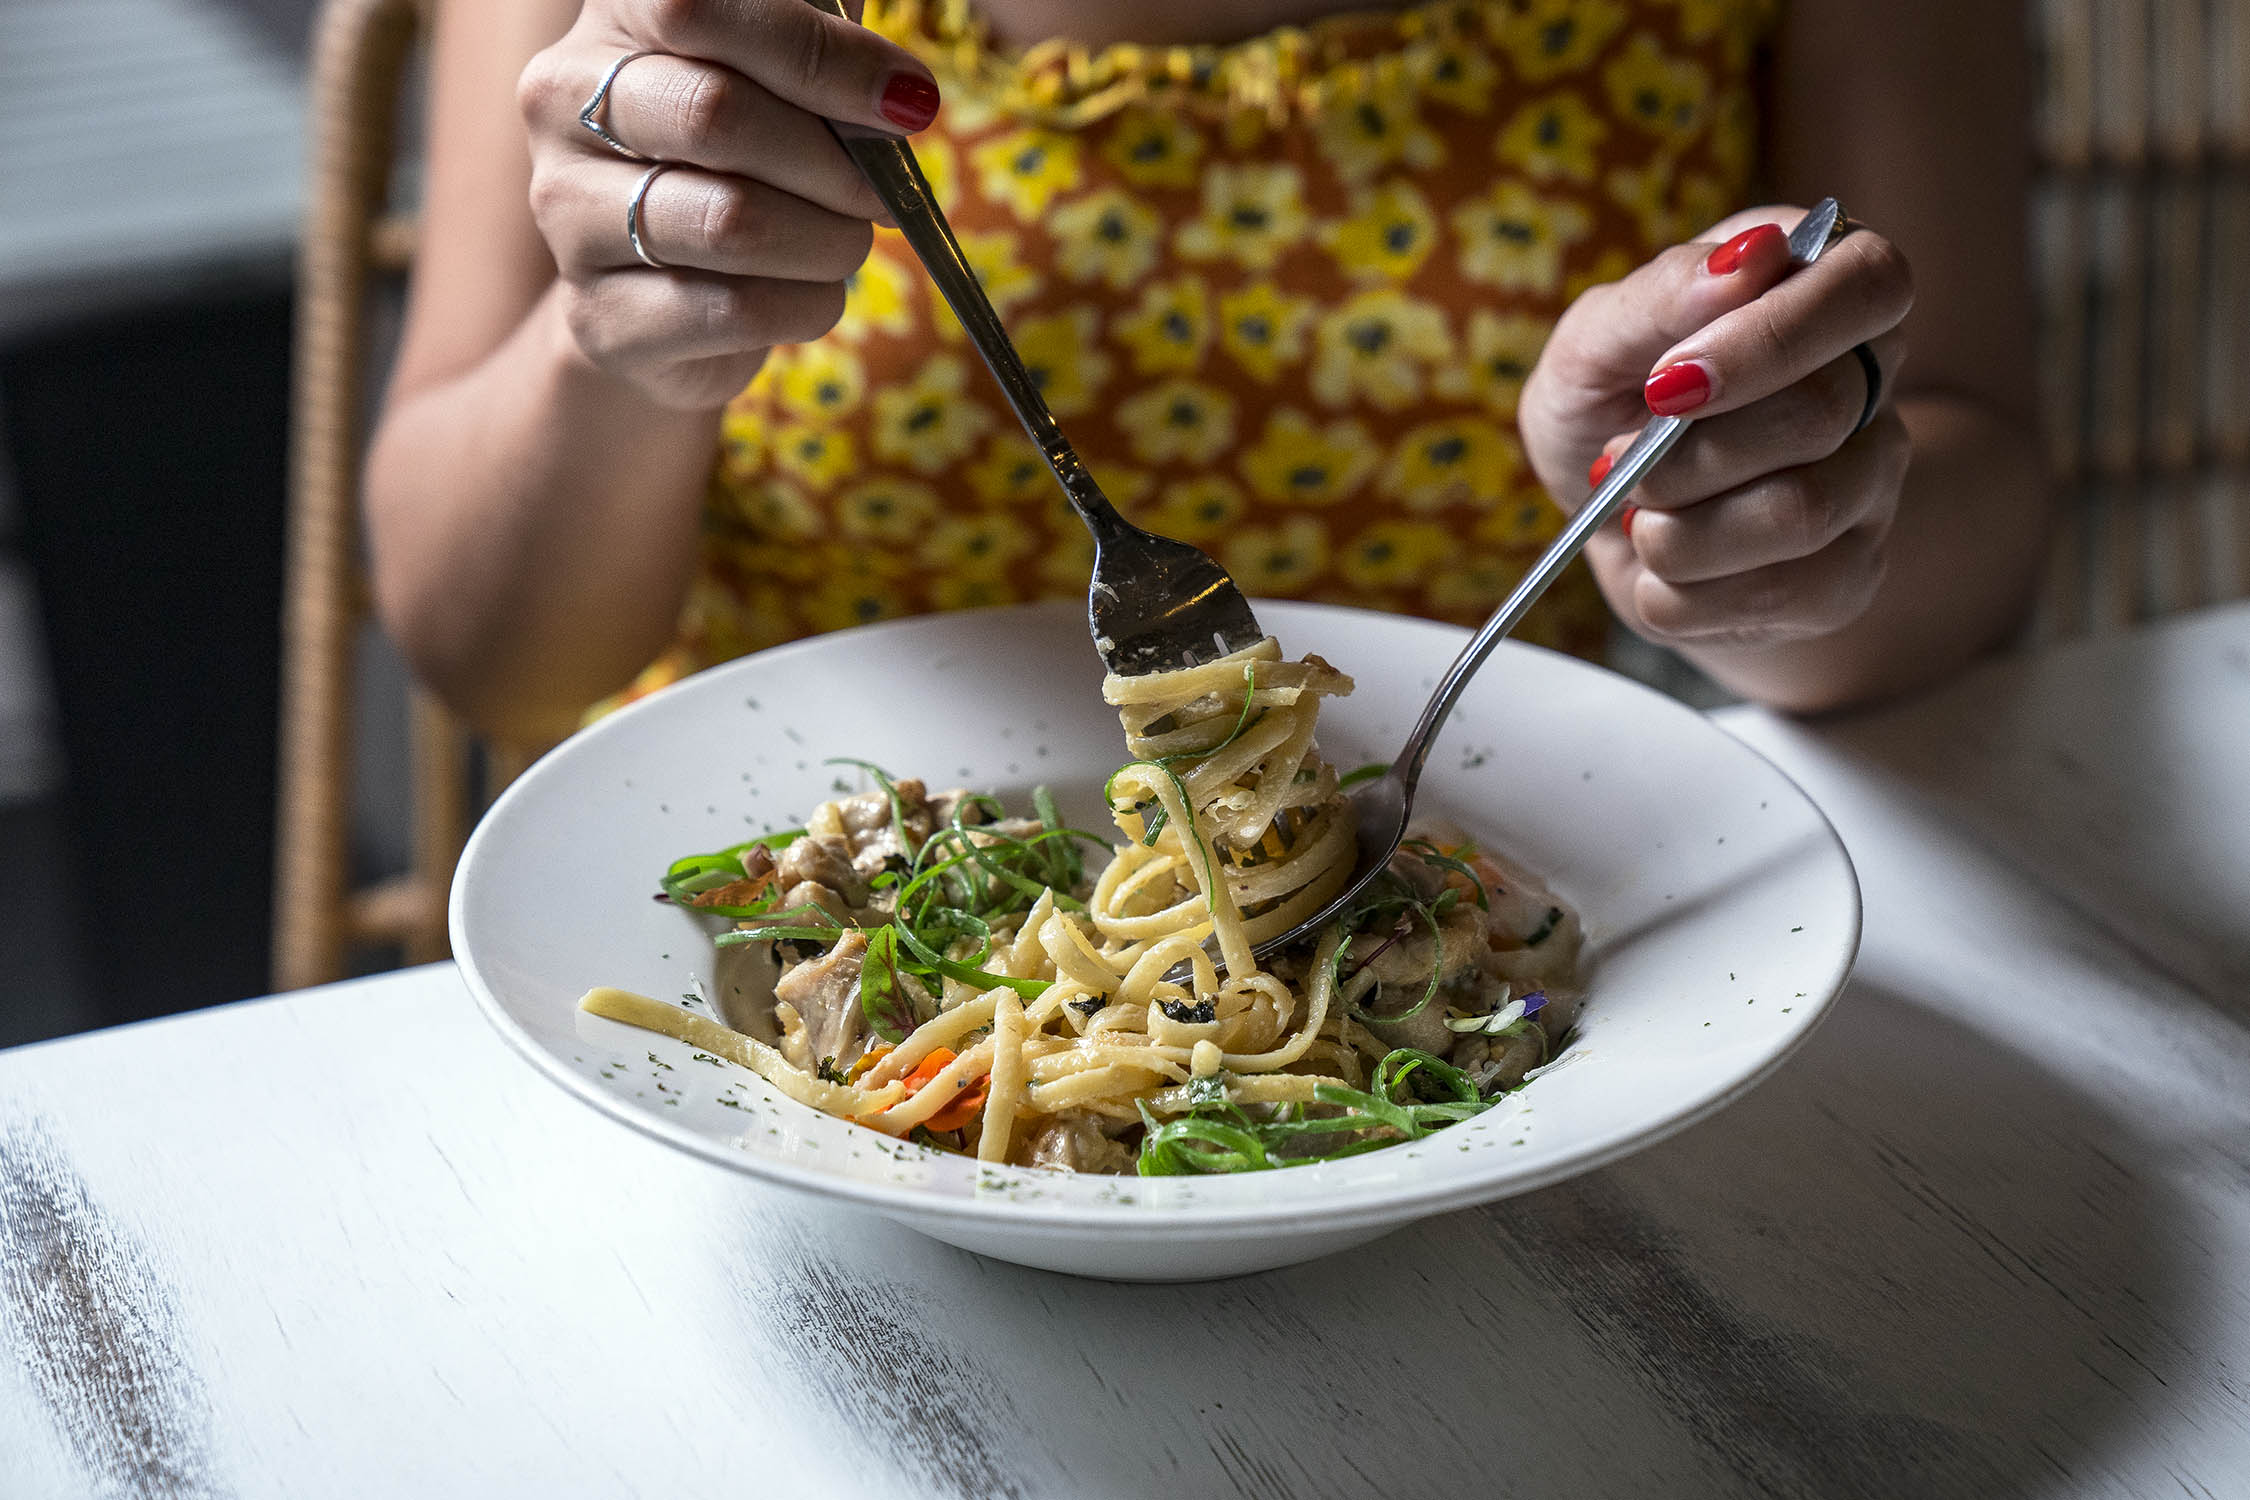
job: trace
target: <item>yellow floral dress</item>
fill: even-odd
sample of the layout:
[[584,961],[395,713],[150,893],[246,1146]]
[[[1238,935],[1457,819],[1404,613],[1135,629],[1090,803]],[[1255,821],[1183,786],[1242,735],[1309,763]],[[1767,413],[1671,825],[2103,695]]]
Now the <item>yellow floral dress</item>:
[[[1513,427],[1518,394],[1567,301],[1741,206],[1753,164],[1751,62],[1776,0],[1484,0],[1352,13],[1225,47],[995,47],[960,0],[867,0],[866,21],[930,62],[946,102],[915,148],[974,267],[1065,429],[1111,499],[1138,524],[1203,545],[1249,593],[1347,603],[1474,623],[1494,606],[1562,520],[1526,465]],[[725,414],[701,557],[675,646],[634,684],[637,695],[715,662],[799,636],[916,612],[1084,594],[1091,552],[1087,536],[900,237],[885,229],[851,284],[843,321],[820,341],[779,350]],[[1607,618],[1582,566],[1553,589],[1520,634],[1582,654],[1600,651]]]

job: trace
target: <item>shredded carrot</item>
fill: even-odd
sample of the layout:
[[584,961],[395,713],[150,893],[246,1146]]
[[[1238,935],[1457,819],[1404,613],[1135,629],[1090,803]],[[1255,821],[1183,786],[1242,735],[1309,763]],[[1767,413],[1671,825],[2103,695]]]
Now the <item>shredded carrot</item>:
[[879,1042],[873,1045],[854,1062],[846,1073],[847,1082],[855,1083],[885,1057],[892,1049],[891,1044]]
[[[963,1089],[955,1100],[941,1109],[924,1123],[934,1132],[960,1129],[981,1112],[987,1096],[989,1079],[979,1079],[975,1084]],[[912,1095],[934,1080],[958,1055],[940,1046],[923,1058],[901,1081]]]

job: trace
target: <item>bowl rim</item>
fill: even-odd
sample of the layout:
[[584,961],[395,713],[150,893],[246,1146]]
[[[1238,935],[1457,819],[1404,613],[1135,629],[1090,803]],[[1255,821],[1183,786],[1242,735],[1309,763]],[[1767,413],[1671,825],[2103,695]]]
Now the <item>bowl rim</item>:
[[[579,1073],[518,1022],[480,970],[464,910],[479,854],[508,808],[577,754],[571,748],[659,705],[669,690],[631,704],[577,731],[536,760],[488,807],[463,847],[448,895],[448,930],[456,966],[481,1012],[513,1049],[568,1094],[646,1137],[770,1184],[904,1218],[1040,1232],[1100,1232],[1114,1238],[1155,1240],[1189,1231],[1199,1238],[1244,1238],[1273,1231],[1276,1221],[1302,1215],[1317,1205],[1300,1201],[1193,1205],[1025,1203],[1004,1194],[951,1198],[918,1186],[857,1180],[748,1152],[655,1115]],[[1592,1171],[1661,1142],[1737,1102],[1778,1070],[1822,1024],[1844,990],[1862,942],[1865,900],[1849,850],[1819,803],[1770,758],[1680,701],[1595,663],[1509,639],[1499,650],[1536,653],[1606,674],[1697,733],[1712,735],[1764,767],[1803,802],[1823,839],[1821,851],[1840,860],[1849,909],[1841,926],[1847,935],[1824,978],[1797,1007],[1799,1021],[1759,1063],[1724,1086],[1662,1114],[1571,1143],[1535,1167],[1473,1166],[1378,1188],[1341,1188],[1337,1205],[1318,1204],[1323,1231],[1400,1223],[1527,1192]],[[693,674],[712,693],[727,678],[773,659],[928,626],[931,616],[916,616],[870,623],[765,649]],[[1424,626],[1463,642],[1469,631],[1435,621],[1339,605],[1257,599],[1260,620],[1285,621],[1292,615],[1355,616]],[[1055,616],[1071,601],[1049,600],[948,613],[947,619]],[[1289,1172],[1318,1171],[1318,1162]]]

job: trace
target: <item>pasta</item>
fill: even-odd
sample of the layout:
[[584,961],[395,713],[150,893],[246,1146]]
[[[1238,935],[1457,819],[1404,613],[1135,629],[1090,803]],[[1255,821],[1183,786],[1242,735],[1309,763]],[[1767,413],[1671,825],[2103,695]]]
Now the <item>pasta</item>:
[[1253,948],[1296,927],[1343,889],[1357,853],[1350,804],[1314,739],[1321,700],[1351,692],[1351,680],[1315,656],[1289,662],[1273,640],[1186,670],[1105,681],[1132,758],[1107,784],[1116,842],[1065,826],[1042,789],[1032,818],[1010,817],[994,798],[965,790],[936,795],[870,767],[877,790],[821,805],[802,829],[676,862],[663,879],[669,899],[735,923],[720,935],[714,1002],[724,1023],[619,990],[590,991],[584,1009],[679,1037],[758,1072],[796,1100],[883,1132],[998,1163],[1142,1174],[1251,1170],[1323,1160],[1422,1136],[1475,1114],[1549,1056],[1575,1015],[1578,922],[1532,878],[1445,828],[1423,828],[1338,922],[1260,965]]

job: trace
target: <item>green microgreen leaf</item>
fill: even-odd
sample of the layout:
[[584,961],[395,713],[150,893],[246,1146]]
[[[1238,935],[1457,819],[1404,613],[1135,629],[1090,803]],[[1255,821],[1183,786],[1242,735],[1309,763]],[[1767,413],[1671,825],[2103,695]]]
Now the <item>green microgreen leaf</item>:
[[901,978],[898,952],[900,928],[885,925],[870,938],[860,969],[859,998],[861,1012],[872,1030],[884,1040],[896,1045],[919,1023],[911,1000]]

